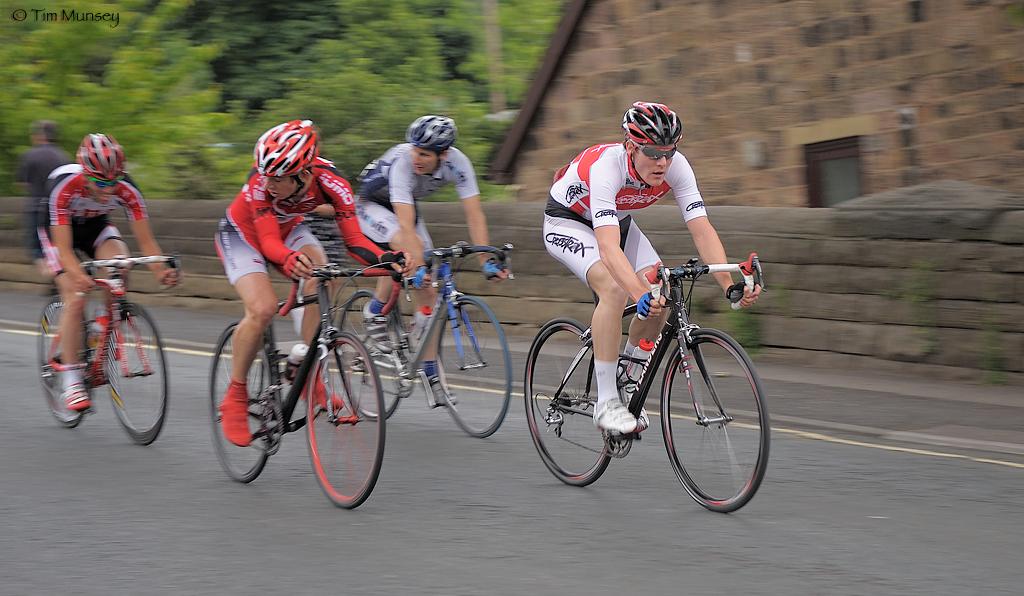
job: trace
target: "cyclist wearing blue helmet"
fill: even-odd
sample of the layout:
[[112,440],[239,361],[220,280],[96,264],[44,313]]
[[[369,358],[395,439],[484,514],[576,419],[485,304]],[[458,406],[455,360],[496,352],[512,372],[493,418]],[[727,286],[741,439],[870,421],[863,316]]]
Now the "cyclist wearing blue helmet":
[[[415,120],[408,128],[405,143],[396,145],[365,167],[358,179],[356,212],[363,233],[386,250],[403,250],[411,257],[408,265],[417,273],[416,280],[421,283],[426,273],[422,256],[425,249],[434,247],[416,206],[417,201],[433,193],[446,184],[453,184],[463,206],[471,242],[477,245],[489,245],[487,222],[480,203],[480,194],[473,166],[467,156],[454,146],[458,129],[451,118],[437,115],[425,115]],[[383,351],[390,351],[386,328],[386,319],[379,315],[391,289],[389,278],[380,278],[375,297],[364,310],[365,326],[370,339]],[[481,255],[482,272],[488,280],[506,279],[507,274],[495,260]],[[435,292],[428,284],[413,292],[418,313],[433,304]],[[435,394],[443,390],[438,382],[434,354],[427,353],[424,368]],[[446,403],[444,399],[436,399],[439,405]]]

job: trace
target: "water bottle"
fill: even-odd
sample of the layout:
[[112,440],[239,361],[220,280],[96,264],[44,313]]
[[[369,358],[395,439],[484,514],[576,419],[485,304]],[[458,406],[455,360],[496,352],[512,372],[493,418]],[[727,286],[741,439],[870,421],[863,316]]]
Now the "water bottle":
[[286,361],[285,379],[290,383],[294,381],[298,367],[304,359],[308,351],[308,345],[301,343],[296,343],[291,349]]
[[[638,388],[638,383],[650,357],[655,347],[652,341],[645,339],[641,339],[638,346],[634,347],[631,353],[625,354],[626,358],[621,358],[619,365],[619,384],[622,389],[624,403],[628,402],[632,395]],[[632,360],[637,359],[641,361],[636,363]]]
[[637,382],[641,377],[643,370],[650,358],[654,350],[655,345],[652,341],[645,339],[641,339],[638,346],[635,346],[630,358],[642,360],[639,362],[629,361],[627,367],[627,375],[632,381]]
[[87,328],[87,345],[90,350],[94,350],[98,346],[105,327],[109,324],[109,317],[106,312],[102,307],[97,307],[94,315],[92,319],[88,321]]

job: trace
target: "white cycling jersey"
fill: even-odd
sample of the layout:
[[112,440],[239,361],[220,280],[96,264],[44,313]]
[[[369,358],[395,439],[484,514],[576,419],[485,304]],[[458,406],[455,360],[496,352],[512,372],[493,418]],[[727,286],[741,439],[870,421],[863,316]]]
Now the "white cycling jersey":
[[654,203],[671,190],[685,221],[708,216],[691,167],[685,157],[677,151],[668,167],[663,184],[652,187],[640,181],[629,159],[623,143],[593,145],[583,151],[557,173],[550,191],[549,208],[545,211],[550,215],[572,218],[594,227],[619,225],[620,211],[644,208]]
[[389,207],[391,203],[412,204],[417,200],[435,192],[443,185],[453,183],[460,199],[466,199],[480,194],[473,166],[468,157],[455,147],[448,148],[446,158],[441,160],[435,172],[429,174],[417,175],[413,167],[411,153],[412,144],[405,143],[394,146],[378,159],[366,166],[359,178],[360,184],[359,197]]

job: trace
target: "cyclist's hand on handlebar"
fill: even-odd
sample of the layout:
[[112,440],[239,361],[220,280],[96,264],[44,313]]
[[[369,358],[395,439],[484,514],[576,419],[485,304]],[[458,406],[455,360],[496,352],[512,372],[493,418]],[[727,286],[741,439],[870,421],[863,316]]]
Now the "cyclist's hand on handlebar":
[[74,270],[66,271],[68,281],[72,290],[79,294],[83,294],[91,290],[95,283],[93,279],[82,270],[80,269]]
[[659,295],[656,299],[649,290],[641,296],[637,303],[637,317],[640,319],[646,319],[649,317],[659,317],[665,303],[665,297]]
[[311,260],[303,253],[299,251],[293,251],[286,259],[283,265],[283,270],[286,276],[294,280],[303,278],[307,278],[311,275],[313,266]]
[[414,288],[421,289],[430,278],[428,268],[424,265],[417,268],[415,274],[410,279]]
[[170,287],[176,286],[180,280],[179,270],[171,268],[165,267],[160,270],[154,271],[154,274],[159,284],[163,286]]
[[394,272],[401,274],[407,274],[410,270],[410,261],[408,253],[401,251],[389,251],[381,254],[379,261],[380,264],[390,263]]
[[761,286],[755,284],[753,291],[742,282],[738,282],[730,286],[726,291],[726,297],[730,302],[734,303],[738,302],[741,308],[746,308],[751,306],[757,301],[761,291]]
[[482,266],[482,272],[485,278],[489,281],[500,281],[508,278],[508,271],[504,264],[500,262],[495,258],[493,257],[486,260]]

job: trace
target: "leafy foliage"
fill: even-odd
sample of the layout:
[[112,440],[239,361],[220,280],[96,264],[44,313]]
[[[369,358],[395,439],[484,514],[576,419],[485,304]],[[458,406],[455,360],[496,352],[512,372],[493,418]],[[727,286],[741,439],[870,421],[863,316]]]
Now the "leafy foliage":
[[[213,0],[125,0],[101,2],[70,0],[62,5],[65,10],[119,13],[117,28],[106,22],[52,23],[27,19],[21,23],[5,20],[0,58],[7,67],[7,83],[0,92],[0,192],[9,192],[17,156],[28,147],[28,123],[41,117],[58,121],[62,131],[61,144],[71,153],[85,132],[111,132],[125,147],[130,169],[149,197],[227,198],[237,191],[251,160],[251,145],[263,130],[285,119],[312,118],[324,136],[323,153],[352,178],[369,162],[402,138],[409,123],[423,113],[442,113],[456,118],[460,133],[457,146],[469,155],[480,172],[508,124],[487,121],[489,83],[479,0],[408,0],[399,3],[374,0],[315,0],[286,6]],[[544,0],[504,0],[499,4],[505,70],[501,84],[513,108],[520,101],[561,13],[561,3]]]

